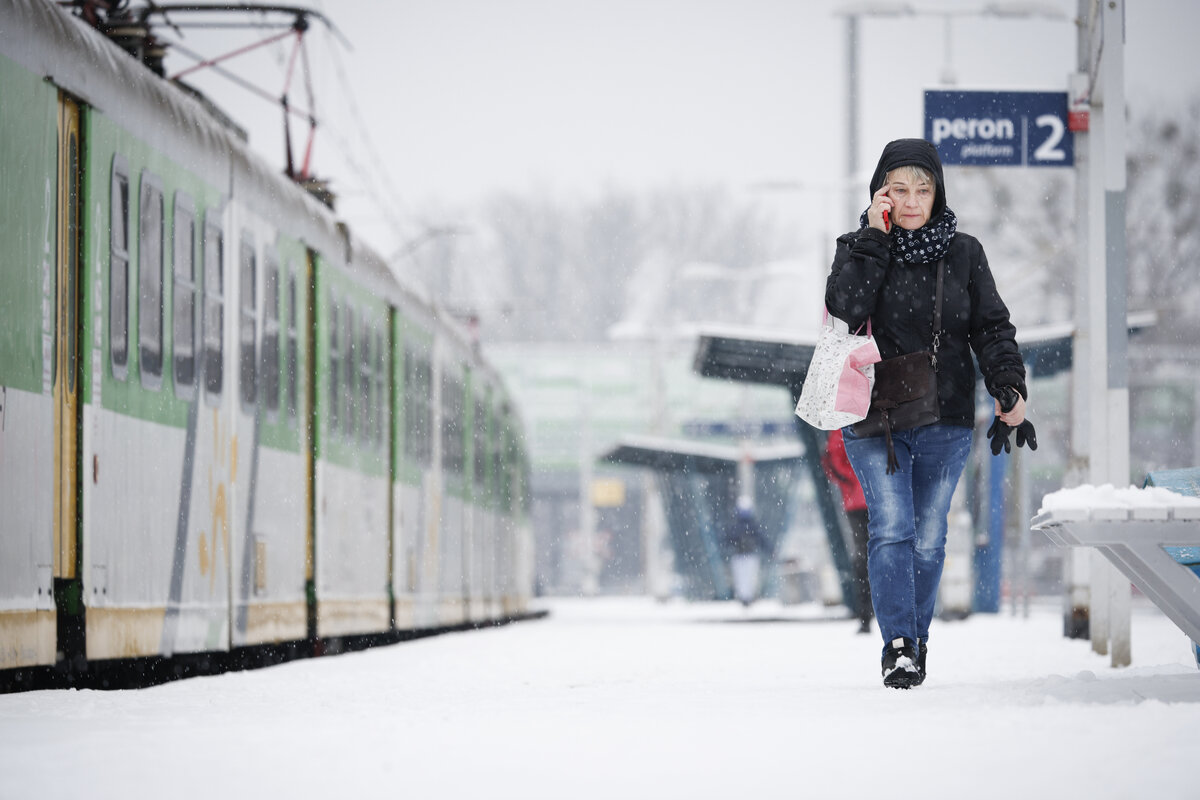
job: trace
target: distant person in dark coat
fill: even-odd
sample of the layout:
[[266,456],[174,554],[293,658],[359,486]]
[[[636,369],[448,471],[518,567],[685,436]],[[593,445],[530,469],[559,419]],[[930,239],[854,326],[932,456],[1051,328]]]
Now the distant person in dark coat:
[[744,606],[748,606],[759,596],[759,574],[761,563],[761,555],[767,551],[766,537],[754,515],[752,502],[746,497],[739,497],[735,518],[726,531],[724,542],[730,565],[730,574],[735,596]]
[[867,549],[868,543],[868,517],[867,506],[863,491],[847,456],[841,430],[834,430],[829,434],[826,451],[822,458],[822,466],[831,483],[839,489],[852,535],[852,565],[855,596],[847,599],[853,602],[860,622],[859,633],[870,633],[873,612],[868,571]]

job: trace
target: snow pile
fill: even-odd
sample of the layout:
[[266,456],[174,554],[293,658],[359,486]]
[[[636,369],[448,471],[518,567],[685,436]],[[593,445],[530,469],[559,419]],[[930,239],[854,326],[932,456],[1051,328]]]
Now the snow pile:
[[1041,511],[1100,508],[1127,508],[1200,507],[1200,498],[1190,497],[1159,487],[1140,488],[1132,485],[1125,488],[1117,488],[1110,484],[1099,486],[1085,485],[1057,491],[1043,496]]

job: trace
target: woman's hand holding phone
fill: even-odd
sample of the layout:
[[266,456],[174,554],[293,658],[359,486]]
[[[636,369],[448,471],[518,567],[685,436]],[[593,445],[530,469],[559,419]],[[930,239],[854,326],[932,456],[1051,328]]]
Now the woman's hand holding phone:
[[868,211],[868,222],[870,226],[881,230],[886,233],[890,233],[891,226],[890,217],[892,202],[888,194],[890,185],[886,184],[874,193],[871,206]]

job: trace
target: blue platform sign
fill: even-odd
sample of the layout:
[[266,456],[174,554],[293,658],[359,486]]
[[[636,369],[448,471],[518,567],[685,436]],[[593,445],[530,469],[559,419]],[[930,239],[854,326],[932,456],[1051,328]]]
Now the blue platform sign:
[[1067,128],[1067,92],[1003,91],[926,90],[925,95],[925,138],[935,145],[944,164],[964,166],[1073,166],[1074,135]]

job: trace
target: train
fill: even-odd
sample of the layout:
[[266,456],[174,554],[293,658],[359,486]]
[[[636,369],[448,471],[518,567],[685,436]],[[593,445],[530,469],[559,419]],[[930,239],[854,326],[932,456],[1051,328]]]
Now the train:
[[0,690],[117,676],[190,665],[310,656],[370,643],[527,618],[532,613],[533,547],[529,515],[529,461],[519,408],[465,324],[396,274],[316,193],[264,161],[207,99],[160,75],[71,11],[47,0],[0,0],[0,568]]

